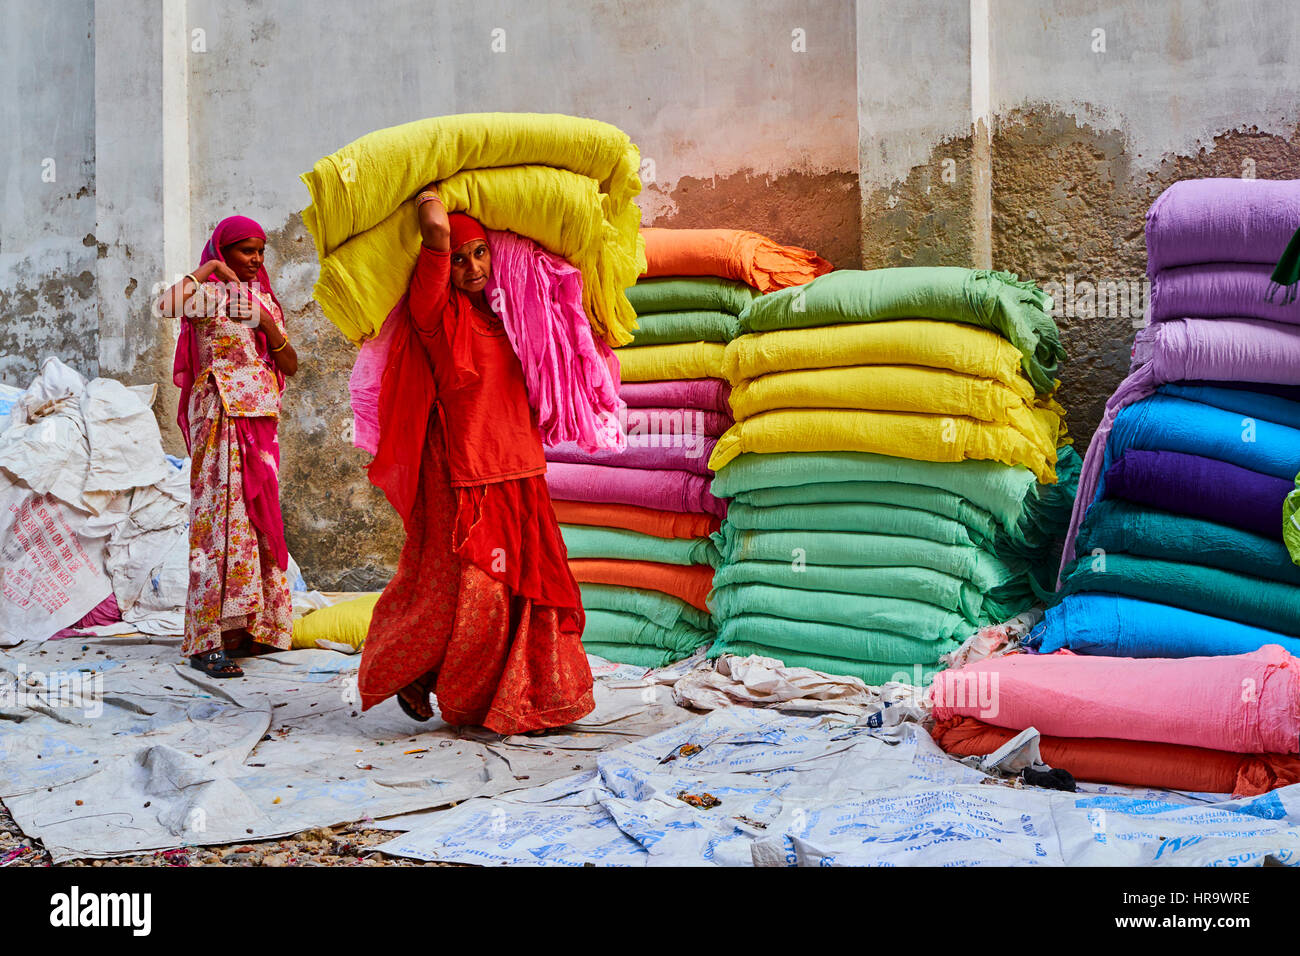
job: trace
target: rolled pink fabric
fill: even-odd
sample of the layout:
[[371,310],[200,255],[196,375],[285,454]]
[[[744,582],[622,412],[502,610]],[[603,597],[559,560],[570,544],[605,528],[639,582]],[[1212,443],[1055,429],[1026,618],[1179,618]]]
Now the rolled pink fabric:
[[685,407],[710,410],[729,414],[730,410],[727,399],[730,394],[730,386],[724,379],[669,380],[621,384],[619,391],[620,397],[631,407]]
[[931,690],[936,721],[967,715],[1014,731],[1032,727],[1049,736],[1135,740],[1203,747],[1235,753],[1300,753],[1300,665],[1279,645],[1270,644],[1243,655],[1179,658],[1118,658],[1075,655],[1065,650],[1051,655],[1013,654],[938,673]]
[[1102,420],[1093,435],[1083,464],[1069,527],[1063,547],[1061,570],[1074,559],[1074,544],[1079,526],[1097,491],[1107,441],[1117,415],[1126,407],[1152,395],[1158,386],[1171,382],[1194,380],[1300,385],[1300,336],[1296,327],[1262,320],[1204,319],[1175,319],[1141,329],[1134,340],[1132,370],[1108,400]]
[[632,505],[684,513],[705,513],[725,518],[727,502],[716,497],[708,490],[712,479],[685,471],[635,468],[616,468],[602,465],[555,462],[548,464],[546,477],[551,494],[555,499]]
[[603,465],[620,468],[671,469],[711,477],[714,473],[708,469],[707,462],[716,443],[716,438],[688,435],[684,439],[665,437],[662,442],[650,443],[647,436],[630,436],[627,448],[623,451],[584,452],[573,443],[566,443],[546,449],[547,462]]
[[652,407],[629,407],[624,418],[624,429],[631,444],[634,438],[653,434],[676,433],[682,430],[676,424],[680,420],[684,429],[708,437],[720,437],[735,421],[729,413],[703,409]]

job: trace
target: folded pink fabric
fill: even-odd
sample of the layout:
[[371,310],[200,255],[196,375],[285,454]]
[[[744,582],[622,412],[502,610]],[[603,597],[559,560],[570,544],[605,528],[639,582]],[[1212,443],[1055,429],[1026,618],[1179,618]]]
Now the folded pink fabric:
[[[719,437],[735,422],[729,413],[703,409],[651,407],[628,407],[623,425],[631,443],[634,437],[656,434],[677,434],[683,430],[708,437]],[[682,423],[681,428],[677,424],[678,420]]]
[[1224,318],[1252,318],[1300,325],[1300,300],[1284,303],[1281,296],[1269,299],[1274,264],[1230,263],[1215,262],[1160,270],[1151,282],[1150,319],[1152,323],[1187,317]]
[[545,449],[548,462],[604,465],[623,468],[672,469],[710,477],[714,473],[708,469],[707,464],[717,439],[687,434],[685,437],[629,436],[627,449],[620,451],[584,452],[573,443],[565,443]]
[[362,344],[349,379],[349,390],[354,420],[353,444],[373,455],[377,453],[379,437],[379,400],[382,376],[387,363],[391,339],[397,324],[392,318],[405,308],[407,298],[404,294],[386,319],[378,334]]
[[578,269],[559,256],[545,250],[534,241],[505,231],[487,230],[493,265],[485,291],[494,311],[502,318],[507,334],[522,365],[530,404],[536,412],[544,445],[570,441],[587,451],[625,447],[617,423],[623,404],[618,395],[618,362],[609,346],[594,337],[582,304],[582,278]]
[[635,383],[623,383],[619,390],[620,397],[631,407],[688,407],[730,413],[727,399],[730,394],[730,386],[724,379],[667,380]]
[[722,518],[726,513],[726,501],[713,496],[709,490],[711,479],[685,471],[635,468],[618,468],[601,465],[555,462],[548,464],[546,477],[551,494],[556,499],[633,505],[683,513],[706,513]]
[[1083,515],[1094,499],[1100,478],[1106,443],[1116,418],[1124,408],[1153,394],[1158,386],[1172,382],[1195,380],[1300,385],[1300,337],[1295,326],[1253,319],[1221,319],[1191,318],[1161,322],[1140,330],[1135,338],[1131,371],[1108,400],[1102,420],[1093,435],[1083,464],[1069,527],[1063,548],[1061,570],[1074,559],[1074,543]]
[[1051,655],[1014,654],[938,673],[932,687],[936,722],[967,715],[1015,731],[1033,727],[1045,735],[1078,738],[1105,738],[1177,744],[1244,753],[1300,753],[1300,663],[1279,646],[1270,644],[1248,654],[1211,657],[1134,659],[1075,655],[1065,650]]

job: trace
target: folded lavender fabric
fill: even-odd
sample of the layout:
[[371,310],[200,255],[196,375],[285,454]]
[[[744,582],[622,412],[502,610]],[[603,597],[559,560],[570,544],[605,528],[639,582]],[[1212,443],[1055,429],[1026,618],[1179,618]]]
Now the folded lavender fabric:
[[730,393],[730,386],[725,380],[707,378],[687,380],[667,380],[632,383],[621,383],[619,395],[629,407],[688,407],[729,413],[727,398]]
[[1279,295],[1269,301],[1272,266],[1263,264],[1215,262],[1160,270],[1153,278],[1150,295],[1150,319],[1152,323],[1187,317],[1226,318],[1251,318],[1300,325],[1300,300],[1284,303]]
[[1069,529],[1064,542],[1062,568],[1073,558],[1076,533],[1100,481],[1105,448],[1117,415],[1127,406],[1151,396],[1160,385],[1187,380],[1232,381],[1254,381],[1287,386],[1300,385],[1300,336],[1296,327],[1262,320],[1202,319],[1179,319],[1155,324],[1139,331],[1134,342],[1132,369],[1107,402],[1102,421],[1094,433],[1083,464]]
[[1250,531],[1273,540],[1280,540],[1282,503],[1294,486],[1294,482],[1259,473],[1224,461],[1184,453],[1130,449],[1120,456],[1105,472],[1105,497],[1121,499]]
[[706,465],[717,439],[689,434],[683,436],[629,436],[627,448],[621,452],[606,451],[584,452],[572,441],[545,448],[547,462],[601,465],[622,468],[668,469],[686,471],[711,478],[713,474]]
[[1149,275],[1153,280],[1162,269],[1200,263],[1240,262],[1267,264],[1271,269],[1284,252],[1300,220],[1300,180],[1261,180],[1210,178],[1175,182],[1156,199],[1146,215],[1146,240]]
[[633,505],[685,513],[705,513],[725,518],[727,503],[709,492],[710,478],[680,470],[629,468],[615,468],[604,465],[554,462],[548,464],[546,477],[551,494],[555,499]]

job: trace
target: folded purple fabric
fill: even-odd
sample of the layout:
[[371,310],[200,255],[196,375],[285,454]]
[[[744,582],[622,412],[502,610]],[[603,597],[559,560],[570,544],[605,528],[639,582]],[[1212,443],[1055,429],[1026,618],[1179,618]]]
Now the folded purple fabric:
[[730,393],[730,385],[722,379],[695,379],[691,380],[667,380],[621,384],[619,394],[629,407],[687,407],[729,413],[730,409],[727,399]]
[[1146,241],[1149,275],[1153,280],[1162,269],[1199,263],[1239,262],[1275,265],[1300,223],[1300,180],[1267,180],[1213,178],[1186,180],[1172,184],[1153,203],[1146,216]]
[[1150,319],[1152,323],[1187,317],[1226,318],[1251,318],[1300,325],[1300,300],[1283,305],[1279,296],[1275,302],[1268,299],[1274,264],[1233,263],[1215,262],[1159,270],[1152,281],[1150,296]]
[[684,471],[631,468],[617,468],[601,465],[556,462],[548,464],[546,477],[552,497],[557,499],[633,505],[683,513],[706,513],[722,518],[726,515],[727,503],[710,493],[711,478]]
[[602,465],[623,468],[672,469],[712,477],[713,472],[708,469],[707,464],[717,439],[688,434],[684,436],[629,436],[627,448],[621,452],[604,451],[591,453],[583,451],[573,441],[545,448],[547,462]]
[[1094,499],[1100,478],[1107,441],[1117,415],[1126,407],[1153,394],[1159,385],[1187,380],[1252,381],[1289,386],[1300,386],[1300,331],[1296,327],[1262,320],[1204,319],[1191,318],[1162,322],[1138,331],[1134,344],[1132,369],[1108,401],[1102,419],[1091,440],[1080,475],[1075,503],[1063,548],[1062,569],[1073,559],[1075,538],[1086,508]]
[[1281,539],[1282,502],[1294,487],[1294,483],[1211,458],[1174,452],[1129,449],[1105,472],[1105,498],[1117,498],[1250,531],[1274,540]]

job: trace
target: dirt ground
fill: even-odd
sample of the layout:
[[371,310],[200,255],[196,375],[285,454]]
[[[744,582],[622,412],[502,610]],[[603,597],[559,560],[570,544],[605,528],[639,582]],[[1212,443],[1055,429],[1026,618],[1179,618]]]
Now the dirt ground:
[[[373,848],[398,835],[396,831],[377,829],[372,823],[363,822],[309,830],[285,839],[214,847],[186,847],[130,857],[98,860],[70,861],[60,866],[87,865],[97,867],[133,866],[453,866],[461,864],[424,862],[377,853]],[[0,866],[52,866],[51,858],[38,841],[25,837],[4,806],[0,803]]]

